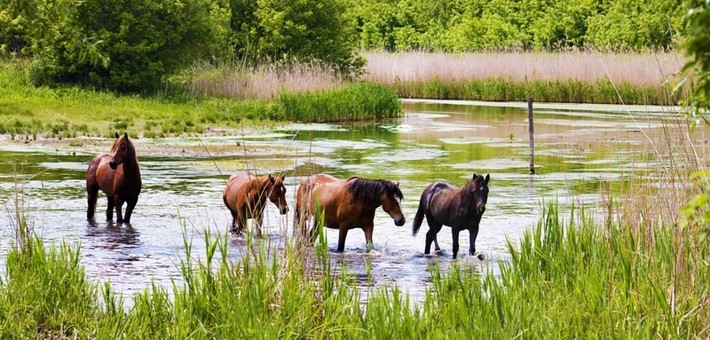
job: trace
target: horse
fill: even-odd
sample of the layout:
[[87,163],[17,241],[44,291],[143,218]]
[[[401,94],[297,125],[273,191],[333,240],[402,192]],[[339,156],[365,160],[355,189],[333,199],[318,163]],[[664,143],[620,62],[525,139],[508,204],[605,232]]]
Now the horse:
[[253,173],[248,171],[238,171],[231,175],[225,188],[223,194],[223,202],[231,212],[232,218],[231,232],[242,233],[245,231],[247,219],[251,218],[255,218],[257,227],[256,231],[257,237],[261,237],[261,229],[263,218],[263,212],[265,208],[267,196],[272,203],[276,205],[282,215],[287,213],[289,209],[286,200],[286,189],[283,183],[285,176],[275,177],[270,174],[261,176],[257,176]]
[[[390,216],[398,227],[404,225],[405,219],[401,209],[401,203],[403,196],[398,183],[384,180],[375,180],[353,177],[346,180],[339,179],[327,174],[317,174],[308,177],[301,182],[296,195],[296,207],[294,217],[294,232],[299,232],[305,237],[305,223],[311,216],[320,216],[321,212],[325,223],[325,227],[339,230],[337,252],[343,252],[348,231],[354,228],[363,228],[368,249],[372,246],[373,223],[376,209],[381,206]],[[310,232],[310,242],[316,241],[317,225],[319,218],[314,218],[313,225]]]
[[[99,154],[90,161],[86,176],[86,187],[88,198],[87,220],[93,221],[99,189],[106,193],[108,204],[106,212],[106,217],[109,221],[113,219],[113,210],[115,206],[117,218],[116,224],[130,224],[130,220],[133,210],[137,203],[142,184],[139,165],[134,146],[126,133],[121,137],[115,132],[115,139],[111,149],[111,154]],[[127,205],[124,217],[121,212],[124,201]]]
[[425,215],[429,228],[426,237],[424,254],[429,254],[432,240],[435,244],[435,251],[440,251],[437,236],[443,225],[452,227],[453,247],[453,259],[456,259],[459,248],[458,236],[460,231],[468,230],[470,234],[470,246],[469,251],[470,255],[475,255],[475,242],[479,229],[479,224],[485,209],[489,190],[488,185],[490,178],[489,174],[484,177],[474,173],[471,181],[467,182],[463,187],[458,188],[446,181],[438,181],[428,185],[421,195],[420,203],[412,225],[413,237],[418,233]]

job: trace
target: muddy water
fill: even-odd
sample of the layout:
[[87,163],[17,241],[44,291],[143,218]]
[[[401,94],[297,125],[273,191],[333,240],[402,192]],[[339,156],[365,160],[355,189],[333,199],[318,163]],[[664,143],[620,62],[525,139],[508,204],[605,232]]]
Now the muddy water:
[[[403,207],[408,223],[398,228],[381,208],[375,216],[374,251],[366,252],[363,232],[354,229],[349,233],[344,254],[334,253],[338,231],[326,231],[334,261],[347,263],[349,270],[364,276],[368,261],[376,284],[394,283],[408,291],[415,299],[421,299],[430,277],[426,266],[433,261],[444,268],[451,262],[451,230],[445,227],[438,236],[444,252],[442,256],[423,256],[425,225],[416,237],[411,236],[411,222],[422,190],[431,182],[442,178],[460,186],[474,173],[491,174],[490,194],[476,246],[487,257],[482,262],[467,256],[468,233],[460,233],[462,260],[482,268],[508,259],[506,240],[515,241],[540,218],[542,203],[559,200],[563,206],[572,201],[596,206],[603,183],[618,184],[633,170],[654,165],[654,157],[649,155],[649,141],[662,135],[663,125],[660,118],[669,115],[661,109],[632,107],[627,113],[614,106],[536,105],[536,176],[529,175],[527,111],[524,104],[509,104],[403,101],[406,117],[397,120],[355,125],[292,124],[265,131],[240,131],[224,136],[155,140],[135,139],[143,177],[143,189],[130,228],[103,221],[106,198],[100,197],[96,225],[87,224],[84,179],[87,164],[97,151],[110,149],[109,140],[83,140],[55,144],[3,142],[0,146],[0,224],[2,228],[0,256],[4,257],[13,240],[14,186],[21,184],[21,197],[31,225],[47,241],[80,244],[88,277],[104,281],[109,279],[115,289],[129,297],[153,281],[165,287],[180,276],[179,262],[184,258],[184,240],[192,240],[193,256],[204,256],[203,230],[225,233],[231,217],[222,202],[221,194],[229,174],[239,168],[287,174],[288,201],[293,207],[293,195],[302,176],[325,171],[339,177],[356,176],[399,180],[404,196]],[[269,204],[266,219],[268,242],[278,246],[290,235],[291,215],[282,216]],[[244,240],[230,238],[230,256],[237,260],[244,249]],[[707,155],[707,130],[699,129],[694,135],[699,141],[699,154]]]

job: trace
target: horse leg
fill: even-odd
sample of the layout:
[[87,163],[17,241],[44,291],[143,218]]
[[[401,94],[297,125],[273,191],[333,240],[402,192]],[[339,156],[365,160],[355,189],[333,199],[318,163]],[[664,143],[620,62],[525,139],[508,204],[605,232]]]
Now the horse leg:
[[470,255],[474,255],[476,251],[475,247],[475,243],[479,229],[479,225],[477,222],[473,227],[469,228],[470,236],[469,241],[470,239],[470,244],[469,253]]
[[124,223],[122,212],[122,208],[124,201],[122,198],[117,195],[114,199],[115,203],[115,209],[117,218],[116,221],[117,224],[121,224]]
[[132,213],[132,212],[135,207],[137,203],[137,198],[135,199],[127,200],[127,207],[125,213],[124,221],[126,224],[130,224],[130,220]]
[[99,188],[97,184],[93,184],[89,185],[87,182],[87,194],[88,198],[87,199],[88,203],[87,214],[87,220],[92,220],[94,219],[96,203],[97,203],[98,195]]
[[437,235],[443,226],[437,222],[431,215],[427,214],[427,222],[429,226],[429,230],[426,234],[425,249],[425,254],[430,254],[431,243],[435,241],[435,250],[440,251],[437,238]]
[[237,213],[231,210],[230,211],[230,212],[232,216],[232,220],[231,225],[230,232],[236,232],[237,230],[237,221],[238,217]]
[[113,213],[115,205],[115,202],[113,197],[107,195],[107,200],[106,219],[107,221],[111,221],[113,218]]
[[368,252],[372,249],[374,248],[374,244],[372,238],[374,227],[375,226],[371,224],[364,227],[363,226],[363,230],[365,234],[365,235],[367,250]]
[[344,251],[345,241],[348,231],[349,230],[345,227],[341,227],[340,229],[339,227],[339,236],[337,250],[338,252],[342,252]]
[[450,228],[452,229],[453,249],[453,259],[456,259],[459,248],[459,234],[460,230],[457,227],[453,226]]

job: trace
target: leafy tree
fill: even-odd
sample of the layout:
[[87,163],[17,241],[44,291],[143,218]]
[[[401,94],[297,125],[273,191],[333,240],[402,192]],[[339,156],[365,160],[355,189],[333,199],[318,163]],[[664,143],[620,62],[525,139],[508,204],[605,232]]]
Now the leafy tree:
[[[684,46],[688,61],[684,66],[684,70],[688,75],[684,83],[678,86],[690,85],[691,93],[691,98],[686,111],[693,118],[703,118],[706,124],[710,123],[707,115],[710,108],[710,0],[687,0],[689,9],[684,17],[683,23],[685,27],[686,39]],[[695,175],[694,179],[701,192],[692,198],[681,211],[681,217],[679,224],[682,228],[701,226],[700,245],[708,245],[704,241],[710,234],[710,171],[706,170]]]
[[0,4],[0,58],[5,54],[16,55],[21,55],[28,44],[28,36],[29,32],[26,18],[16,13],[13,3],[8,2],[6,3]]
[[345,4],[338,0],[257,0],[258,5],[254,14],[259,24],[258,49],[260,55],[271,57],[278,60],[284,58],[296,58],[303,62],[322,62],[333,67],[340,73],[346,75],[356,72],[364,66],[364,61],[355,54],[355,38],[351,24],[345,17]]
[[96,87],[128,92],[153,91],[159,87],[163,76],[177,71],[198,59],[214,57],[219,51],[218,43],[226,38],[229,12],[218,2],[209,0],[174,1],[170,0],[86,0],[64,8],[66,14],[51,24],[51,31],[56,32],[48,38],[36,40],[34,46],[35,58],[33,74],[38,82],[66,82],[88,84]]

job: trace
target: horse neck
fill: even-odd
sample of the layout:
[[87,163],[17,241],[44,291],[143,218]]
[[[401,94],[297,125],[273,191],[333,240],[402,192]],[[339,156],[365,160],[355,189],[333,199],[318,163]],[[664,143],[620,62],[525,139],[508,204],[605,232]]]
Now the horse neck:
[[[469,186],[468,184],[458,190],[457,194],[459,207],[462,208],[470,208],[475,202],[475,198],[474,194],[470,193]],[[473,213],[474,215],[476,210],[475,207],[472,209],[468,209],[468,213],[470,214]]]
[[138,161],[136,157],[135,156],[135,151],[132,156],[133,157],[127,157],[123,162],[123,168],[124,176],[127,177],[140,177],[140,171]]

